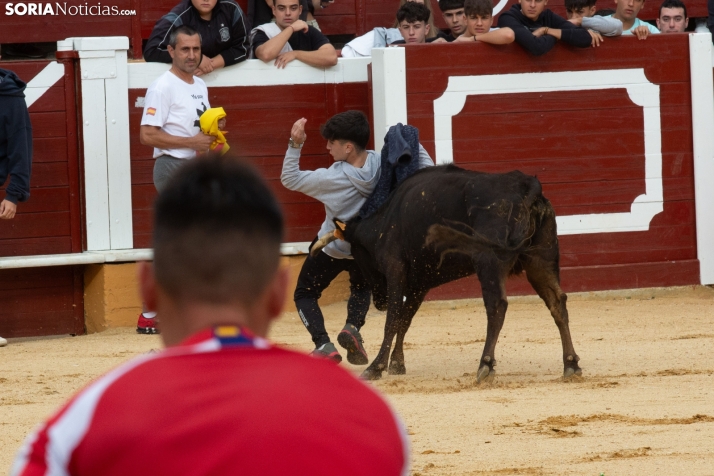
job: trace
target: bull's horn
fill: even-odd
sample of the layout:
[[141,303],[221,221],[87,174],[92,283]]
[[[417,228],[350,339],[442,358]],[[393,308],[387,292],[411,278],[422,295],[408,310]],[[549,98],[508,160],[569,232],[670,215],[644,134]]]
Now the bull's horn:
[[331,232],[324,235],[318,239],[312,247],[310,251],[311,256],[315,257],[322,249],[330,243],[338,239],[334,232]]

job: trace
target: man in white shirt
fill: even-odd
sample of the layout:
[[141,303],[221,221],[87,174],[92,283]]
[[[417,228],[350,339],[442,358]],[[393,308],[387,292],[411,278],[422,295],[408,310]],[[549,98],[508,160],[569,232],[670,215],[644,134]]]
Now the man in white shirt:
[[156,160],[154,168],[154,184],[159,191],[163,188],[172,174],[185,160],[194,158],[197,152],[206,152],[214,138],[201,132],[199,122],[200,115],[210,107],[205,81],[193,75],[201,58],[201,42],[199,34],[189,27],[183,25],[172,32],[167,49],[172,57],[172,65],[170,69],[155,80],[148,88],[145,99],[145,105],[141,123],[140,138],[142,144],[154,147],[153,156]]
[[[193,158],[199,153],[207,151],[214,138],[201,132],[199,122],[200,115],[210,107],[207,89],[204,81],[194,75],[202,56],[200,35],[193,29],[184,25],[172,31],[167,48],[172,58],[172,67],[152,83],[147,90],[140,131],[141,144],[154,147],[153,157],[156,159],[153,172],[153,181],[157,190],[161,191],[178,168],[188,160]],[[154,334],[159,332],[156,323],[156,313],[144,310],[138,317],[137,332],[144,334]],[[219,124],[219,128],[223,128],[225,124]]]

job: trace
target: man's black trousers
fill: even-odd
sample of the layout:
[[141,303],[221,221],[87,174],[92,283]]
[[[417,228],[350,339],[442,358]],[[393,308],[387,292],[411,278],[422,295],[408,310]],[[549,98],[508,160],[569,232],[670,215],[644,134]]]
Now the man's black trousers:
[[300,317],[309,332],[317,348],[330,341],[325,327],[323,315],[318,305],[318,301],[324,289],[343,271],[349,272],[350,290],[351,294],[348,301],[346,322],[353,325],[359,330],[364,324],[370,303],[371,293],[369,286],[353,259],[335,259],[320,250],[316,257],[308,256],[301,269],[294,295],[294,300]]

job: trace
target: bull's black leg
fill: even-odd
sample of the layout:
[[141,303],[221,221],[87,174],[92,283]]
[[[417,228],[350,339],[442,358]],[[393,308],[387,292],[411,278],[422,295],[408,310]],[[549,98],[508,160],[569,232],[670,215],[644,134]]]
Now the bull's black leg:
[[378,354],[374,360],[362,373],[361,377],[367,380],[377,380],[381,378],[383,372],[387,367],[391,346],[398,329],[401,316],[402,303],[393,304],[390,297],[387,312],[387,316],[385,324],[384,337]]
[[376,380],[381,378],[383,372],[387,367],[391,346],[398,329],[402,324],[404,303],[405,275],[402,271],[403,268],[399,267],[399,271],[392,274],[393,278],[388,278],[389,284],[387,314],[383,341],[378,354],[374,360],[362,373],[362,378],[369,380]]
[[487,314],[487,335],[477,375],[477,383],[484,381],[492,381],[495,376],[495,349],[499,334],[503,325],[508,304],[506,295],[505,284],[507,273],[503,266],[495,260],[489,260],[489,263],[480,263],[478,267],[478,275],[482,289],[484,303]]
[[403,346],[405,336],[411,324],[413,318],[422,303],[427,291],[420,290],[416,291],[411,290],[406,293],[402,314],[397,329],[397,333],[395,345],[391,355],[388,371],[389,375],[402,375],[406,373],[406,367],[405,367]]
[[567,296],[560,288],[557,269],[558,263],[535,256],[531,256],[524,265],[528,280],[534,289],[543,300],[548,308],[559,330],[563,349],[564,378],[568,379],[575,375],[581,375],[582,371],[578,364],[579,358],[574,349],[569,328],[569,318],[566,304]]

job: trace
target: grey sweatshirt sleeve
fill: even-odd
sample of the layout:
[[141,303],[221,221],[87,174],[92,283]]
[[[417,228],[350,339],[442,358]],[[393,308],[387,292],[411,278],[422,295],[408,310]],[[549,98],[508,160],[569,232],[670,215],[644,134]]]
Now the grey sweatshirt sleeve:
[[328,169],[321,168],[314,171],[301,171],[299,167],[299,162],[301,150],[292,147],[288,147],[284,160],[281,176],[281,182],[288,190],[297,191],[316,199],[322,201],[325,197],[334,193],[332,180],[329,180],[329,173]]
[[420,143],[419,145],[419,169],[430,166],[434,166],[434,163],[432,159],[428,153]]
[[616,18],[600,16],[597,15],[592,17],[583,17],[582,22],[582,27],[584,28],[593,30],[598,32],[605,36],[611,37],[615,36],[619,36],[622,34],[623,28],[622,22]]

